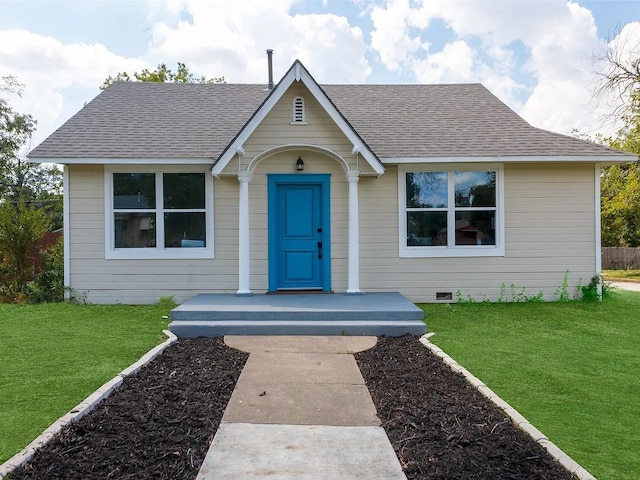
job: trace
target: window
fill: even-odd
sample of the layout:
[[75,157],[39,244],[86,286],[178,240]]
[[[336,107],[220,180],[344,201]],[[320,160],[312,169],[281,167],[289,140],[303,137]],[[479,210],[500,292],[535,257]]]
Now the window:
[[293,100],[292,120],[291,124],[301,124],[306,125],[305,109],[304,102],[304,98],[299,96],[295,96]]
[[503,228],[501,205],[501,168],[481,170],[450,170],[446,169],[424,170],[413,170],[408,166],[400,169],[399,182],[401,213],[400,256],[471,256],[504,255]]
[[133,171],[106,170],[105,192],[107,192],[105,217],[107,258],[153,258],[212,257],[213,252],[212,245],[212,180],[206,172],[154,171],[139,167]]

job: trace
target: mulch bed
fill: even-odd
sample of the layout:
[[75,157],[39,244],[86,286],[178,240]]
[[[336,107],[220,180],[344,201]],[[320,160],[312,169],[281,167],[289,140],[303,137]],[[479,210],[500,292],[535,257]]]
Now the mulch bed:
[[46,447],[38,451],[30,463],[12,474],[11,479],[45,479],[84,480],[101,479],[193,479],[197,474],[216,431],[248,354],[226,346],[221,338],[209,339],[182,339],[169,347],[155,360],[130,377],[92,412],[67,428]]
[[[48,445],[39,451],[30,463],[12,474],[11,479],[195,479],[248,355],[228,347],[219,339],[182,339],[165,350],[161,356],[124,381],[122,386],[92,412],[67,428]],[[413,337],[388,338],[382,337],[375,348],[355,355],[383,424],[409,479],[571,479],[572,475],[552,460],[538,444],[518,429],[460,376],[454,373]]]
[[557,463],[544,449],[510,421],[508,417],[471,386],[461,374],[456,374],[436,356],[423,346],[415,337],[406,336],[397,338],[380,337],[375,348],[356,354],[356,359],[369,390],[384,428],[399,458],[408,479],[572,479],[573,475]]

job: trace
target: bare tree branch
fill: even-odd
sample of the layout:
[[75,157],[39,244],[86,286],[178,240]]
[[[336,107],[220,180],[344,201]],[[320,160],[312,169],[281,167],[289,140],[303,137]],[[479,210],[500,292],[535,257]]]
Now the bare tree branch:
[[595,55],[593,60],[594,72],[598,78],[594,94],[594,98],[599,101],[614,102],[612,115],[619,117],[629,112],[631,107],[631,101],[633,93],[640,89],[640,40],[632,41],[622,36],[620,30],[615,37],[607,42],[603,52]]

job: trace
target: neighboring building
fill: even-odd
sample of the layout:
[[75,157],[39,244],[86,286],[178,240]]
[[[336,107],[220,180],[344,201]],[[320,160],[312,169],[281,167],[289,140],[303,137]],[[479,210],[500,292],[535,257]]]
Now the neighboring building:
[[533,294],[542,290],[549,301],[567,273],[570,288],[587,282],[600,271],[599,211],[599,171],[602,164],[635,160],[635,156],[530,126],[481,85],[319,85],[298,60],[273,89],[247,84],[213,84],[113,83],[29,154],[32,161],[64,164],[66,283],[94,303],[150,303],[170,294],[179,302],[197,293],[216,292],[261,293],[280,290],[349,292],[399,291],[416,303],[455,297],[457,290],[466,297],[497,299],[502,285],[524,287]]

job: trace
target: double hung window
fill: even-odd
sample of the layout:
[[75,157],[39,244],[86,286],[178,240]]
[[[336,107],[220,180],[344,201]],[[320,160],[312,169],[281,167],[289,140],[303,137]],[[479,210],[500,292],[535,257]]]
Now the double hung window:
[[503,242],[501,192],[501,169],[471,170],[453,170],[445,169],[423,170],[413,170],[408,167],[400,172],[401,235],[400,256],[469,256],[504,255]]

